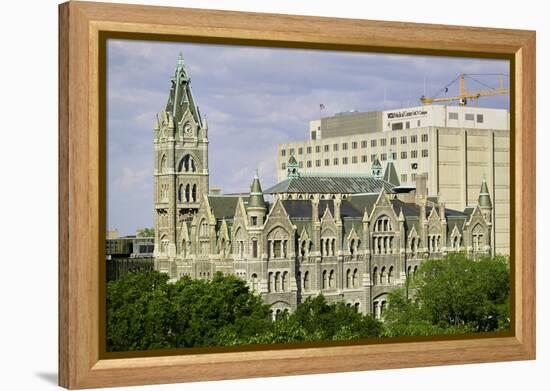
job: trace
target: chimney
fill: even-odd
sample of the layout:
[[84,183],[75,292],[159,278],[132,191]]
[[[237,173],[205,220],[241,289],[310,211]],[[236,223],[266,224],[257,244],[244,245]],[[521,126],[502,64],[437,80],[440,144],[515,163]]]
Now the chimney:
[[422,200],[426,199],[427,197],[427,178],[426,174],[421,174],[416,176],[416,181],[415,179],[416,185],[416,203],[418,203]]
[[337,194],[335,197],[334,201],[333,199],[334,209],[334,218],[337,223],[340,222],[341,218],[341,214],[340,210],[342,199],[340,194]]
[[312,209],[312,222],[315,223],[319,221],[319,195],[317,194],[316,193],[311,201]]

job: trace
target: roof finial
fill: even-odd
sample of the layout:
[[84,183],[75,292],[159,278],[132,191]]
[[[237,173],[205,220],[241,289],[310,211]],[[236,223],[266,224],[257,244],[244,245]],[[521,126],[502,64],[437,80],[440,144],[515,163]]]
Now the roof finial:
[[183,56],[181,51],[180,51],[177,61],[177,65],[179,66],[183,66],[184,64]]

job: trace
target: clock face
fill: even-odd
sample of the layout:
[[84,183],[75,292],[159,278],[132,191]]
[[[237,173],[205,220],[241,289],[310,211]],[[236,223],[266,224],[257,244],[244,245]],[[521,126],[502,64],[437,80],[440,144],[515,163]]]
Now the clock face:
[[189,136],[190,135],[192,134],[192,127],[190,123],[188,121],[184,126],[184,134]]

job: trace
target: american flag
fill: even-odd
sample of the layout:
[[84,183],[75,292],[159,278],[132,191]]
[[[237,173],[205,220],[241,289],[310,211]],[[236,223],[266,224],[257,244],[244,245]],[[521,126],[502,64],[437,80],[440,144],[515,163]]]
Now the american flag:
[[321,103],[319,106],[320,110],[325,109],[325,105]]

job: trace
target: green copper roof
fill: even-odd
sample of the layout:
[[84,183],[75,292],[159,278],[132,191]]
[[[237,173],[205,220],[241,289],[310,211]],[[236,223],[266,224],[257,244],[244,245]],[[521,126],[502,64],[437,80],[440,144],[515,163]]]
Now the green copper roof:
[[385,181],[390,183],[395,186],[400,186],[400,183],[396,169],[394,164],[393,161],[389,161],[387,164],[383,177]]
[[372,193],[379,193],[382,187],[387,193],[394,187],[392,184],[381,179],[377,179],[369,176],[338,176],[322,175],[302,174],[301,176],[288,178],[266,190],[265,193],[269,194],[286,193],[306,193],[321,194],[332,193],[349,194]]
[[265,208],[265,202],[258,175],[256,174],[251,185],[251,189],[249,201],[248,206],[250,208]]
[[478,199],[478,203],[480,207],[492,207],[492,204],[488,188],[487,183],[485,179],[483,179]]

